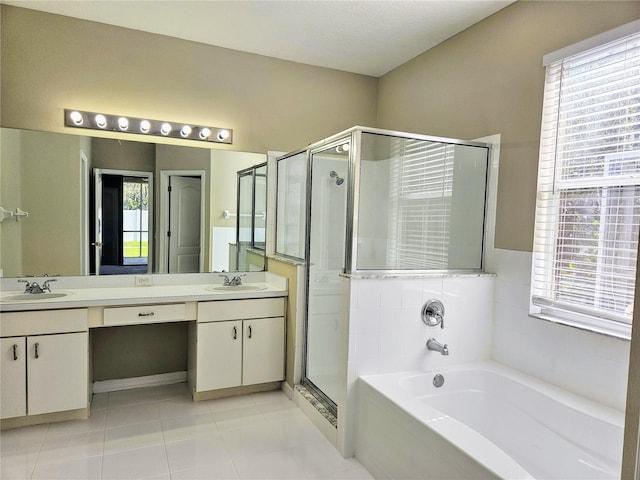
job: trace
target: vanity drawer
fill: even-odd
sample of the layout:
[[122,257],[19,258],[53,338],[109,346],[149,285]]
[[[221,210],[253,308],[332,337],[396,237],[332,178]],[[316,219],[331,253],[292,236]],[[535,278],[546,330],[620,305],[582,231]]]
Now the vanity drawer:
[[0,336],[5,337],[51,334],[86,331],[88,328],[88,316],[87,309],[62,309],[60,310],[30,311],[26,312],[12,312],[2,313],[0,321]]
[[283,317],[285,312],[284,298],[265,298],[263,299],[231,300],[225,300],[205,302],[199,302],[197,318],[198,322],[206,322],[219,321],[274,317]]
[[186,320],[186,308],[184,303],[179,304],[153,305],[126,307],[109,307],[104,309],[103,316],[104,326],[125,325],[182,321]]

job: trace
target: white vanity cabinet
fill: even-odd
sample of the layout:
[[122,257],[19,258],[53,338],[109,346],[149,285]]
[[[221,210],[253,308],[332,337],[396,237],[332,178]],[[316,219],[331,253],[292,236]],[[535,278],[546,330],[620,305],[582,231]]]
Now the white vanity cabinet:
[[1,419],[88,408],[88,338],[86,310],[59,310],[52,311],[3,313],[0,344],[2,351],[0,379],[1,396],[0,411]]
[[26,337],[19,337],[15,338],[0,338],[0,346],[2,350],[2,357],[0,360],[0,418],[8,418],[22,416],[26,415],[26,370],[27,366],[26,361]]
[[196,383],[196,391],[199,392],[279,381],[284,380],[285,339],[284,298],[266,298],[260,299],[202,302],[198,304],[197,344],[196,349],[197,362]]

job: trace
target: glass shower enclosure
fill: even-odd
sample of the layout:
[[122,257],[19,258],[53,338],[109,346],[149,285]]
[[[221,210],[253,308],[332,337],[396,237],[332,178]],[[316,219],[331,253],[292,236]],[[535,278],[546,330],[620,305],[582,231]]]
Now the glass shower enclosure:
[[[302,383],[336,415],[345,369],[345,352],[341,351],[340,327],[349,317],[349,290],[344,281],[347,277],[481,271],[489,164],[489,146],[482,143],[361,127],[355,127],[310,145],[307,149],[280,158],[285,159],[306,154],[307,185],[306,190],[306,230],[297,228],[305,238],[307,305]],[[291,238],[291,232],[279,230],[283,220],[278,216],[276,243],[285,233]],[[286,188],[286,178],[278,179],[278,192]]]

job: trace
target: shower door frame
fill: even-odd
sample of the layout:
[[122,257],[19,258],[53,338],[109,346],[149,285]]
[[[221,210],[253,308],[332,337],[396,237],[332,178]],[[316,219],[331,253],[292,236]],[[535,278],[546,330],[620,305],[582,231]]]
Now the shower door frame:
[[345,256],[341,270],[345,272],[345,260],[349,256],[350,220],[350,206],[353,202],[351,200],[353,194],[352,189],[351,173],[354,155],[354,129],[350,129],[327,138],[308,147],[306,159],[307,163],[306,229],[305,254],[306,265],[305,278],[305,306],[304,331],[302,377],[301,382],[311,394],[315,397],[337,418],[337,400],[332,399],[307,376],[308,358],[308,350],[310,275],[311,229],[313,164],[312,157],[316,154],[349,142],[350,146],[347,164],[348,169],[346,187],[347,185],[346,212]]
[[[491,166],[491,144],[465,140],[359,126],[355,126],[309,145],[307,148],[288,153],[280,158],[300,153],[306,149],[307,175],[305,261],[305,303],[304,338],[302,356],[302,374],[301,383],[337,417],[337,403],[329,397],[307,377],[309,296],[311,226],[312,166],[312,156],[322,151],[350,141],[350,148],[348,162],[345,246],[345,253],[342,274],[346,276],[369,277],[409,275],[475,273],[482,273],[484,268],[484,258],[486,235],[486,220],[489,199],[488,190]],[[481,255],[481,264],[479,268],[435,270],[357,269],[358,247],[359,192],[362,133],[461,146],[479,147],[487,149],[484,214]]]
[[[352,148],[356,151],[352,159],[350,156],[349,185],[348,192],[351,192],[351,197],[348,196],[347,215],[346,261],[343,273],[360,277],[370,277],[409,275],[424,275],[428,274],[435,275],[480,273],[484,272],[484,258],[486,231],[486,217],[488,209],[488,192],[490,168],[491,145],[486,143],[434,136],[415,134],[404,132],[364,127],[353,127],[354,138]],[[358,249],[359,191],[360,183],[361,145],[363,133],[394,137],[403,139],[416,140],[440,143],[457,146],[466,146],[483,148],[487,149],[485,187],[485,197],[484,201],[482,243],[480,255],[480,268],[449,269],[439,270],[432,269],[428,270],[420,269],[411,270],[377,269],[357,269]]]

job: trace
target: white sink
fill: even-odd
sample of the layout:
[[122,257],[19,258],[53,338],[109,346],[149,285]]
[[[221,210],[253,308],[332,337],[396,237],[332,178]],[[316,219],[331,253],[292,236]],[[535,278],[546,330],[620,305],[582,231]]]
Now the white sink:
[[68,293],[60,292],[50,292],[52,293],[44,292],[46,293],[35,294],[25,293],[4,295],[0,297],[0,300],[5,301],[32,301],[47,300],[64,297],[68,295]]
[[214,291],[219,292],[226,292],[249,291],[258,291],[265,290],[269,287],[266,285],[250,285],[246,285],[228,286],[221,286],[205,287],[206,290]]

